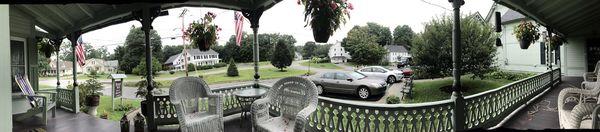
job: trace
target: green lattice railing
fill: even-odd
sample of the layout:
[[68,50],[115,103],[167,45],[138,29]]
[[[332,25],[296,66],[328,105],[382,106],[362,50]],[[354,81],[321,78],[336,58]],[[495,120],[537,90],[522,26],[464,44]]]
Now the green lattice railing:
[[60,108],[68,110],[72,112],[75,112],[76,106],[77,105],[75,101],[75,93],[72,91],[74,90],[58,88],[60,89],[56,89],[57,91],[57,107]]

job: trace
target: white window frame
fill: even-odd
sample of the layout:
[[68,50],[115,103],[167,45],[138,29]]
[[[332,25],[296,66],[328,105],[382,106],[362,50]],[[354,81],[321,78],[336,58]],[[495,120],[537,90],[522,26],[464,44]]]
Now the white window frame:
[[[29,65],[28,61],[27,44],[27,40],[24,38],[20,37],[10,36],[10,41],[19,41],[23,42],[24,47],[23,45],[24,60],[25,58],[24,63],[23,68],[24,66],[25,75],[29,75],[28,67]],[[12,69],[13,65],[11,64],[9,64],[11,68],[10,70],[12,73]],[[11,56],[9,60],[13,59],[12,58]],[[11,45],[9,41],[9,46]],[[12,86],[11,87],[11,92],[12,90]],[[13,79],[12,77],[9,79]],[[9,63],[11,63],[10,61]],[[11,76],[13,76],[12,74]],[[12,83],[10,84],[12,85]]]

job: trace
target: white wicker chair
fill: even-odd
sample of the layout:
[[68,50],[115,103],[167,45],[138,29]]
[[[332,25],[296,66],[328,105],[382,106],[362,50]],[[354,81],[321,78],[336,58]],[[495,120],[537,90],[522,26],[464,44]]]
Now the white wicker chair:
[[[317,89],[314,83],[307,79],[300,77],[288,77],[277,81],[267,94],[265,98],[257,100],[253,103],[251,109],[252,123],[255,131],[292,132],[290,131],[298,132],[302,132],[306,131],[306,126],[308,123],[308,118],[310,114],[316,110],[318,98],[317,97]],[[277,117],[271,117],[269,114],[269,106],[279,108],[279,110],[281,115]]]
[[[566,88],[562,90],[559,94],[558,99],[558,105],[559,123],[561,128],[570,129],[591,128],[591,122],[586,122],[588,121],[582,123],[584,117],[588,115],[592,114],[594,107],[598,104],[594,103],[587,103],[580,98],[574,97],[578,95],[581,96],[590,96],[597,97],[600,93],[600,87],[596,85],[594,88],[590,89]],[[577,100],[578,104],[570,110],[565,106],[565,101],[570,99],[571,100]]]
[[[205,81],[197,77],[183,77],[175,80],[170,88],[170,100],[175,107],[181,130],[181,131],[186,132],[213,132],[224,131],[223,120],[223,109],[222,94],[217,94],[211,93],[209,88]],[[198,102],[200,98],[208,98],[208,102],[209,102],[207,111],[200,111],[199,108],[199,102]]]
[[583,75],[584,82],[594,82],[598,80],[599,79],[597,79],[600,74],[599,75],[600,67],[600,61],[598,61],[595,66],[595,68],[593,72],[585,72]]

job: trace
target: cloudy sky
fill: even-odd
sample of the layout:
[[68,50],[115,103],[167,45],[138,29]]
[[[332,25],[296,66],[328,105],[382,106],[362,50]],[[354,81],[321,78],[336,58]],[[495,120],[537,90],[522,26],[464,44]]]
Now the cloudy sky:
[[[347,0],[354,5],[354,10],[350,11],[350,18],[346,24],[341,26],[341,29],[337,30],[329,40],[328,43],[334,43],[343,39],[351,28],[355,25],[366,25],[367,22],[374,22],[389,27],[391,31],[398,25],[409,25],[416,32],[421,32],[423,29],[423,23],[445,14],[448,15],[452,13],[451,3],[446,0]],[[264,12],[260,20],[259,29],[259,33],[273,33],[290,34],[294,36],[297,41],[296,45],[302,45],[308,41],[313,41],[312,32],[310,27],[305,27],[303,11],[303,6],[297,4],[295,0],[283,0],[270,9]],[[92,44],[95,48],[106,47],[112,53],[115,47],[123,44],[131,26],[141,27],[140,23],[136,21],[130,21],[130,22],[114,25],[83,34],[83,40]],[[194,8],[186,7],[189,11],[185,16],[184,22],[186,26],[193,21],[198,20],[208,11],[218,14],[214,22],[223,29],[219,34],[219,44],[224,44],[235,31],[234,26],[233,11],[213,8]],[[162,45],[180,45],[184,42],[179,38],[171,39],[181,35],[181,31],[182,19],[178,17],[184,8],[168,9],[169,15],[156,18],[153,23],[154,28],[162,38]],[[493,0],[465,0],[465,4],[460,9],[462,14],[479,12],[484,18],[493,4]],[[251,32],[250,23],[246,20],[244,23],[244,31],[249,33]]]

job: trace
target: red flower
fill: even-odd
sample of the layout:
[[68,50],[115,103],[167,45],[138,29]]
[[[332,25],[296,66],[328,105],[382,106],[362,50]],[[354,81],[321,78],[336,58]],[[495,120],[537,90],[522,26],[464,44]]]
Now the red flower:
[[334,10],[338,7],[337,2],[336,4],[333,0],[330,4],[331,8]]
[[347,3],[348,5],[348,9],[353,10],[354,9],[351,3]]
[[302,1],[298,0],[297,3],[299,5],[302,3],[300,2]]

